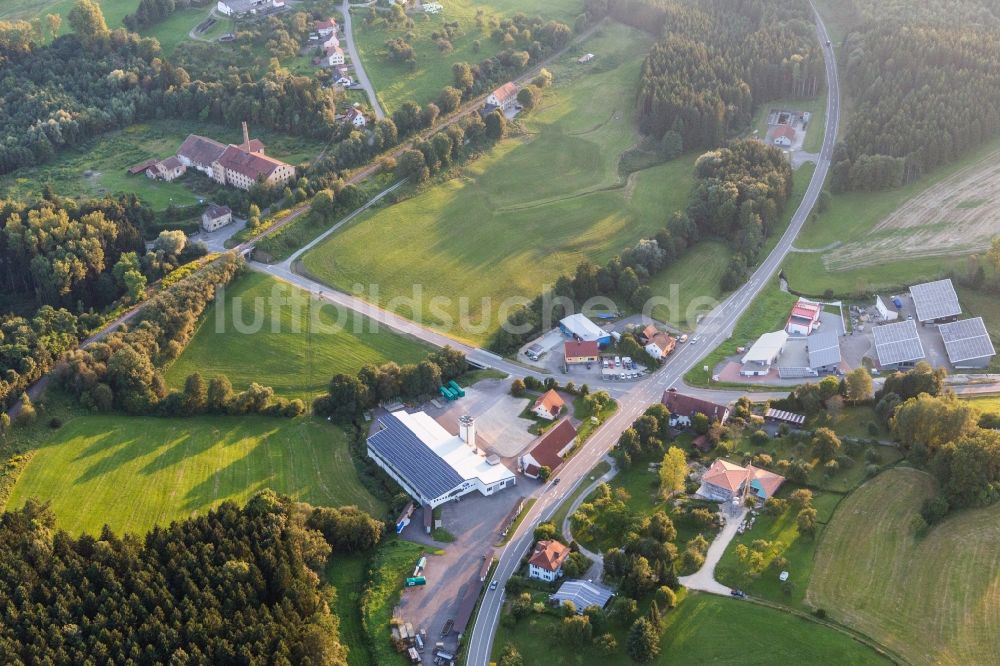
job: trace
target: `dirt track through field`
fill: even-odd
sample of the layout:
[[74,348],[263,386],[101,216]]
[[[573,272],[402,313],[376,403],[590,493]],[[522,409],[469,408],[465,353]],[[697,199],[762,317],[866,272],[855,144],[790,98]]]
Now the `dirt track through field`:
[[822,257],[827,270],[844,270],[902,260],[936,256],[953,256],[982,252],[988,248],[993,238],[1000,234],[1000,155],[997,151],[916,195],[883,220],[862,239],[843,244]]

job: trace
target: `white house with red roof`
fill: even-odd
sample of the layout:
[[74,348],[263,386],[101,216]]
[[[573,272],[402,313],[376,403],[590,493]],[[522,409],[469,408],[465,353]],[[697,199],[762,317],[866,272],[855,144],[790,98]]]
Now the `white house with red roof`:
[[543,540],[536,543],[535,549],[529,561],[529,570],[528,577],[548,582],[552,582],[562,575],[562,566],[570,554],[570,548],[555,540]]
[[554,390],[550,389],[536,400],[531,410],[536,416],[550,421],[555,419],[561,412],[565,406],[565,403],[561,396]]
[[800,298],[793,307],[786,324],[785,330],[791,335],[809,336],[820,324],[820,319],[823,309],[822,304],[810,301],[806,299]]
[[761,503],[773,496],[784,482],[784,477],[769,471],[751,465],[746,467],[718,458],[702,477],[702,482],[696,494],[715,501],[727,502],[743,494],[756,497]]
[[325,49],[323,58],[321,60],[324,65],[332,67],[345,64],[345,56],[342,47],[338,46],[330,46]]
[[509,82],[496,89],[487,97],[486,102],[488,106],[496,107],[505,112],[515,105],[518,89],[514,82]]
[[782,147],[791,147],[796,139],[797,133],[793,127],[787,125],[783,125],[774,130],[772,134],[772,141],[774,145]]
[[600,359],[599,344],[595,341],[587,341],[571,340],[564,343],[564,355],[567,365],[590,363],[597,363]]
[[360,128],[366,126],[367,121],[362,111],[356,107],[352,107],[345,115],[344,120],[350,123],[355,127]]
[[317,21],[314,25],[315,30],[319,35],[324,37],[336,33],[338,29],[338,22],[333,18],[329,18],[325,20]]

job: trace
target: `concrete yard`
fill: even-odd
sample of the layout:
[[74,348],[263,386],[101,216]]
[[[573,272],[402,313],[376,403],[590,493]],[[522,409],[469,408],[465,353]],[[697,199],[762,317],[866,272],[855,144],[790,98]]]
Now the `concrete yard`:
[[509,394],[511,380],[484,380],[466,389],[466,396],[439,409],[429,405],[425,406],[426,411],[451,432],[458,432],[458,417],[468,414],[476,419],[477,444],[482,449],[506,459],[514,458],[536,438],[528,430],[535,422],[518,416],[530,403],[529,398],[515,398]]

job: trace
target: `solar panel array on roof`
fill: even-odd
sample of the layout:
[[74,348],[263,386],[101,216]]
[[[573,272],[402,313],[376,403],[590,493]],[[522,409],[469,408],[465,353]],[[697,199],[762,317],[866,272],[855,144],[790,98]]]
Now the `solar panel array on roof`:
[[424,498],[431,499],[439,497],[463,483],[464,479],[455,469],[433,451],[395,415],[390,413],[379,419],[381,430],[368,438],[368,445],[373,451],[402,474]]
[[901,322],[873,327],[876,351],[880,365],[887,366],[916,361],[924,358],[925,354],[916,328],[916,324],[912,319]]
[[561,585],[557,593],[549,598],[556,601],[561,605],[565,601],[572,601],[578,614],[582,614],[587,607],[594,605],[603,608],[614,595],[613,590],[597,584],[582,580],[568,580]]
[[808,353],[808,359],[809,367],[814,369],[839,364],[841,360],[841,354],[838,335],[834,332],[815,333],[807,338]]
[[995,354],[995,350],[982,318],[978,317],[941,325],[939,328],[949,359],[953,364],[969,360],[991,356]]
[[950,278],[937,281],[910,286],[910,292],[913,299],[918,321],[925,322],[960,315],[961,309],[957,294]]

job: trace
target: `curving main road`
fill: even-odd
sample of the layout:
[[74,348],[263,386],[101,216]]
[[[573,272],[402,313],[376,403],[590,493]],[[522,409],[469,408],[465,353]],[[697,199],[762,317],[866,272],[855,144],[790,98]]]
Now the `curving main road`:
[[654,378],[637,386],[620,399],[621,409],[601,426],[559,473],[560,485],[545,487],[518,530],[501,554],[494,578],[500,582],[499,590],[486,593],[472,633],[467,662],[471,666],[485,666],[490,663],[490,653],[503,602],[503,586],[516,570],[522,557],[530,546],[534,525],[550,516],[557,508],[562,498],[579,484],[593,465],[613,447],[619,435],[651,404],[658,401],[664,390],[677,382],[710,351],[730,336],[735,322],[773,277],[816,203],[827,175],[840,120],[840,90],[835,58],[824,23],[814,8],[817,30],[824,56],[828,86],[827,122],[823,146],[810,184],[786,231],[770,254],[753,274],[746,284],[721,303],[698,327],[696,334],[700,339],[698,343],[685,345],[673,354]]

